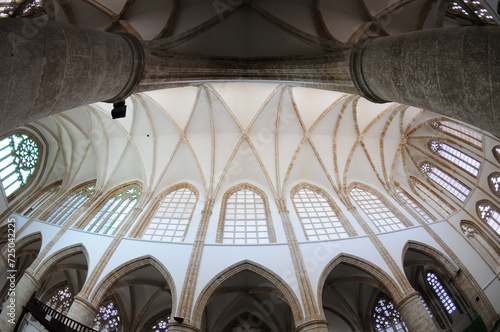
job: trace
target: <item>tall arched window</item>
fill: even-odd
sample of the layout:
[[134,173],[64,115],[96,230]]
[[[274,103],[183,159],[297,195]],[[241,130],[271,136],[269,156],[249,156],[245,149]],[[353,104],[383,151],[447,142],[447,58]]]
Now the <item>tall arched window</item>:
[[223,200],[222,212],[217,237],[217,242],[236,244],[257,244],[275,242],[275,238],[274,231],[270,222],[270,218],[267,204],[263,197],[256,191],[257,189],[249,185],[243,185],[241,189],[235,191],[228,197]]
[[73,302],[73,295],[70,290],[68,284],[59,288],[53,292],[50,298],[46,303],[46,305],[63,314],[66,315],[70,307]]
[[477,203],[476,206],[477,213],[480,219],[486,223],[498,234],[500,234],[500,210],[490,202],[486,200],[482,200]]
[[304,231],[308,240],[329,240],[349,237],[348,233],[334,211],[328,200],[324,196],[317,192],[306,188],[301,189],[296,191],[293,197],[293,201],[297,214],[301,220]]
[[500,172],[495,172],[491,174],[490,174],[488,178],[488,180],[489,186],[491,190],[496,196],[500,197]]
[[412,189],[418,195],[436,211],[443,217],[446,217],[454,213],[455,209],[428,187],[419,180],[414,177],[410,177],[410,181],[409,182]]
[[480,162],[466,154],[456,149],[445,143],[435,140],[431,140],[428,145],[430,150],[434,153],[438,154],[449,161],[453,163],[464,170],[475,176],[478,175],[481,164]]
[[21,215],[22,214],[28,217],[32,217],[40,208],[46,207],[48,202],[52,199],[59,190],[61,182],[59,181],[47,186],[40,190],[41,193],[36,198],[32,203],[21,211]]
[[126,188],[114,196],[108,199],[107,201],[91,219],[83,229],[89,231],[104,234],[113,234],[114,230],[118,228],[127,215],[135,205],[140,197],[141,191],[134,186],[126,187]]
[[473,146],[479,149],[482,149],[482,145],[483,135],[478,132],[468,128],[455,122],[449,121],[440,121],[432,123],[432,126],[437,130],[445,133],[456,138]]
[[428,223],[434,222],[436,220],[432,217],[431,217],[429,213],[421,206],[404,190],[397,184],[395,188],[395,190],[399,197],[418,214],[422,219]]
[[373,311],[373,316],[374,330],[378,332],[404,332],[408,331],[400,313],[395,307],[394,303],[390,300],[386,298],[382,297],[375,303]]
[[403,229],[407,227],[395,214],[387,205],[382,202],[380,198],[369,192],[360,188],[355,187],[350,191],[350,195],[368,217],[374,224],[380,232],[386,232]]
[[0,140],[0,180],[7,196],[9,196],[22,186],[26,184],[34,172],[38,164],[39,156],[39,147],[36,141],[26,134],[14,134]]
[[171,192],[165,196],[152,218],[142,237],[143,239],[165,241],[183,241],[193,214],[197,200],[197,196],[191,189],[184,187]]
[[426,162],[421,165],[421,170],[432,180],[438,184],[445,189],[462,202],[466,199],[470,192],[470,189],[460,182],[441,170],[437,167],[431,164]]
[[152,324],[150,328],[147,329],[148,332],[168,332],[167,326],[170,321],[170,317],[164,317],[166,318],[161,318],[157,320],[154,324]]
[[500,264],[500,249],[485,236],[476,226],[473,222],[462,220],[460,226],[461,224],[461,229],[465,237],[470,241],[472,245],[492,268],[492,269],[496,269]]
[[448,314],[451,314],[457,309],[455,304],[439,279],[434,273],[428,272],[426,275],[427,281],[433,290],[435,294],[442,304]]
[[61,205],[56,208],[46,219],[46,222],[55,224],[60,225],[64,224],[76,211],[92,197],[95,191],[95,184],[91,183],[83,186],[83,189],[81,186],[68,195]]
[[104,302],[100,307],[98,313],[95,318],[93,322],[93,326],[92,328],[100,332],[109,332],[120,331],[121,325],[120,316],[118,308],[112,299],[111,299]]

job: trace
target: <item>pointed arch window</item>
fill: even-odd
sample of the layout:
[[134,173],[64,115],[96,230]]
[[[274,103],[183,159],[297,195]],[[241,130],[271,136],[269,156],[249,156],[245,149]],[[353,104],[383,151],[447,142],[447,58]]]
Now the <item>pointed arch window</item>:
[[490,189],[497,197],[500,197],[500,174],[499,172],[495,172],[491,174],[490,174],[488,178],[488,181]]
[[152,332],[168,332],[167,326],[170,321],[170,317],[169,316],[167,317],[158,319],[147,331]]
[[39,209],[45,207],[47,205],[60,189],[60,182],[58,183],[47,186],[41,190],[41,195],[39,195],[37,199],[21,212],[24,215],[28,217],[32,217]]
[[466,199],[470,192],[470,189],[460,182],[441,170],[441,169],[429,163],[423,163],[421,166],[421,170],[432,180],[438,184],[445,189],[462,202]]
[[93,322],[93,326],[92,328],[100,332],[107,332],[120,331],[121,321],[119,311],[113,300],[108,300],[103,303],[100,307],[98,313],[95,318]]
[[70,307],[73,302],[73,295],[70,290],[68,285],[66,285],[61,287],[54,291],[49,299],[46,303],[46,305],[63,314],[66,315]]
[[443,132],[447,134],[471,145],[481,150],[483,143],[483,135],[478,132],[468,128],[455,122],[449,121],[438,121],[432,123],[432,127],[437,130]]
[[410,184],[413,190],[426,202],[436,211],[443,217],[446,217],[452,214],[455,210],[455,209],[428,187],[419,180],[413,177],[410,177]]
[[17,190],[28,182],[32,176],[38,165],[39,155],[39,145],[35,140],[26,134],[14,134],[0,140],[0,180],[7,196],[8,197]]
[[432,223],[436,220],[422,207],[405,191],[397,184],[395,188],[395,190],[398,196],[409,206],[424,220],[428,223]]
[[64,200],[62,204],[55,209],[46,219],[46,222],[58,225],[62,225],[81,207],[94,195],[95,191],[95,184],[90,184],[83,187],[84,188],[77,189]]
[[324,196],[317,192],[306,188],[302,188],[293,195],[293,200],[294,206],[302,224],[305,233],[308,240],[329,240],[349,237],[348,233],[334,211],[328,200]]
[[142,237],[143,239],[163,241],[172,241],[179,242],[183,241],[193,214],[197,201],[197,196],[191,189],[184,187],[171,192],[165,196],[152,218]]
[[404,332],[408,331],[407,327],[402,319],[401,313],[395,308],[395,304],[390,300],[386,298],[381,297],[375,304],[372,315],[374,324],[374,330],[378,332]]
[[486,200],[481,200],[476,205],[476,211],[479,217],[482,221],[486,223],[498,234],[500,234],[500,210],[490,202]]
[[460,225],[462,231],[464,235],[471,243],[490,266],[494,269],[500,264],[500,249],[493,243],[489,241],[488,237],[483,234],[476,226],[473,222],[469,221],[463,220]]
[[368,217],[374,224],[380,232],[386,232],[398,230],[406,228],[406,226],[387,205],[382,202],[381,199],[372,193],[357,187],[354,187],[350,192],[351,196],[354,200]]
[[479,161],[445,143],[441,142],[437,140],[431,140],[428,145],[429,149],[434,153],[438,154],[442,157],[453,163],[464,170],[473,175],[476,176],[478,175],[481,164]]
[[428,284],[430,285],[438,299],[439,299],[446,311],[451,314],[457,309],[455,304],[439,279],[435,274],[431,272],[427,272],[426,277]]
[[274,230],[270,222],[269,209],[267,203],[262,196],[249,186],[244,186],[243,188],[232,193],[227,199],[223,200],[223,205],[217,238],[217,242],[233,244],[259,244],[275,242]]
[[104,205],[102,205],[98,212],[90,220],[83,229],[87,231],[103,234],[112,234],[120,226],[122,222],[138,201],[141,195],[141,191],[134,186],[126,188],[114,196],[108,199]]

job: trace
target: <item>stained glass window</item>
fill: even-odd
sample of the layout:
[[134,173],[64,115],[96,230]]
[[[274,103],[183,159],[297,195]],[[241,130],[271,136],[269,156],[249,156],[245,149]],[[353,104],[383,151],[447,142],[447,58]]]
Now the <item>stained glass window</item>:
[[120,330],[120,317],[119,312],[117,306],[112,302],[114,301],[109,301],[101,306],[98,313],[95,318],[93,324],[93,329],[94,329],[100,332],[114,332]]
[[293,197],[294,206],[301,221],[308,240],[325,240],[345,238],[349,235],[333,210],[327,199],[317,192],[305,188],[297,191]]
[[14,134],[6,138],[5,138],[0,141],[0,178],[4,189],[7,196],[9,196],[22,186],[26,184],[35,170],[38,163],[39,155],[39,148],[36,142],[26,134]]
[[168,332],[167,326],[170,321],[170,317],[166,317],[166,318],[159,319],[158,321],[153,324],[153,326],[148,330],[151,332]]
[[403,332],[408,331],[405,324],[402,319],[400,312],[396,309],[394,304],[391,300],[384,298],[380,298],[376,303],[374,307],[373,314],[375,329],[378,332]]
[[91,198],[94,193],[95,189],[95,185],[91,184],[93,185],[88,185],[81,189],[69,195],[60,206],[55,209],[48,217],[45,222],[61,225],[65,223],[81,206]]
[[452,15],[460,17],[467,20],[478,20],[484,23],[489,24],[496,25],[494,18],[489,10],[483,6],[479,0],[463,0],[459,1],[452,1],[447,11]]
[[141,191],[135,187],[128,187],[115,196],[110,198],[91,219],[83,229],[87,231],[105,234],[113,234],[114,230],[118,228],[127,215],[135,205],[140,197]]
[[432,123],[432,126],[437,130],[445,133],[456,138],[465,142],[479,149],[482,149],[482,145],[483,135],[480,133],[465,127],[454,122],[448,121],[441,121]]
[[487,201],[483,200],[478,202],[476,206],[478,216],[485,222],[495,231],[500,235],[500,210],[494,206],[494,205]]
[[493,193],[499,197],[500,197],[500,174],[499,172],[495,172],[491,174],[490,174],[488,178],[488,182],[491,190]]
[[63,314],[66,315],[73,301],[73,295],[67,285],[56,290],[51,297],[46,303],[46,305]]
[[42,193],[30,206],[25,209],[21,213],[26,216],[29,217],[33,216],[35,212],[39,209],[43,208],[47,206],[47,204],[50,204],[50,200],[53,198],[60,188],[60,187],[59,183],[58,185],[50,185],[42,189]]
[[466,154],[456,149],[445,143],[435,140],[429,142],[429,149],[433,152],[438,154],[449,161],[475,176],[478,175],[481,164],[480,162]]
[[446,310],[449,314],[453,313],[456,309],[456,306],[453,301],[448,294],[446,290],[438,278],[434,273],[428,272],[427,275],[427,281],[428,283],[432,288],[436,295],[443,305]]
[[197,198],[193,191],[187,188],[181,188],[170,193],[162,200],[143,236],[143,239],[167,241],[183,241],[196,204]]
[[457,180],[453,178],[443,171],[437,167],[429,163],[425,163],[421,165],[421,170],[431,179],[452,194],[462,202],[466,199],[470,192],[470,189]]
[[268,227],[265,204],[263,198],[258,194],[252,190],[248,189],[242,189],[234,193],[227,199],[224,222],[222,241],[223,243],[244,244],[270,243],[270,237]]
[[362,210],[375,225],[380,232],[386,232],[398,230],[406,228],[403,222],[375,195],[360,188],[353,188],[350,193],[355,202],[359,205]]
[[4,0],[0,2],[0,18],[15,17],[24,17],[29,16],[34,13],[42,9],[44,5],[44,0],[30,0],[26,1],[22,0]]

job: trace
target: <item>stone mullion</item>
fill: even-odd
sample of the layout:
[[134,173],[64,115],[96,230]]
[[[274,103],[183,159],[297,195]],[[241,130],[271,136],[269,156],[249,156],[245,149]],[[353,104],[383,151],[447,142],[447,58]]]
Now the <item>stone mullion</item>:
[[[393,258],[390,254],[387,249],[380,240],[370,227],[365,221],[354,206],[350,206],[348,209],[361,226],[363,230],[368,236],[373,244],[380,254],[385,262],[389,267],[391,271],[394,275],[399,284],[402,288],[404,295],[408,294],[414,291],[408,280]],[[398,290],[393,290],[395,294],[400,293]],[[399,299],[392,299],[396,301],[399,301]]]
[[[192,315],[194,295],[196,287],[200,266],[209,220],[211,215],[214,202],[214,199],[206,199],[200,222],[194,243],[187,271],[186,276],[178,306],[177,307],[178,312],[177,316],[185,319],[185,324],[190,324],[190,322],[201,322],[201,317],[191,317]],[[175,329],[177,327],[173,326],[171,327]]]

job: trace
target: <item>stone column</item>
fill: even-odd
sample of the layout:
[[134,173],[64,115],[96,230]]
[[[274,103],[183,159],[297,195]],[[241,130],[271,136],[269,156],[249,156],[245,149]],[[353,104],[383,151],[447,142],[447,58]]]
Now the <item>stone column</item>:
[[113,34],[84,28],[80,26],[45,21],[38,19],[1,19],[0,24],[0,58],[2,62],[0,69],[0,105],[2,120],[0,127],[0,135],[18,126],[54,113],[65,111],[78,106],[100,101],[119,101],[130,95],[138,83],[143,69],[143,49],[139,41],[128,34]]
[[92,327],[93,321],[97,314],[98,309],[94,307],[91,303],[86,300],[78,295],[74,299],[74,300],[66,316],[88,327]]
[[191,325],[184,323],[178,323],[174,321],[168,324],[168,331],[171,332],[200,332],[200,330]]
[[398,308],[409,331],[414,332],[428,332],[437,331],[437,330],[430,316],[422,302],[418,293],[417,292],[413,292],[402,299],[397,305]]
[[310,321],[306,323],[301,325],[296,328],[296,332],[328,332],[328,323],[325,321]]
[[15,294],[7,299],[3,306],[0,321],[0,331],[5,332],[14,332],[15,324],[21,315],[22,307],[28,303],[33,293],[39,289],[40,283],[32,273],[30,269],[27,269],[15,287]]

